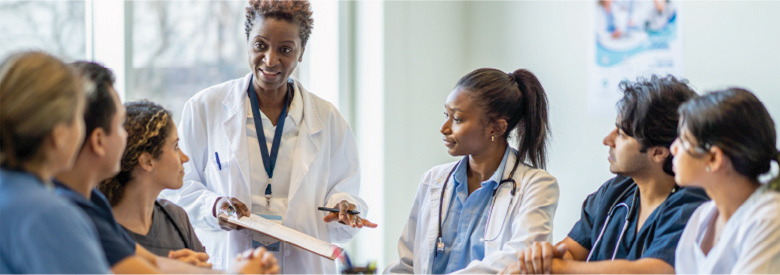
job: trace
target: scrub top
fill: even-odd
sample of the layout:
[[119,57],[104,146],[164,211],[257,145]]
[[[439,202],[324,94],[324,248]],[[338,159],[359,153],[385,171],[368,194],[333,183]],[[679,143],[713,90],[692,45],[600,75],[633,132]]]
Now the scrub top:
[[82,211],[64,199],[56,196],[49,190],[51,185],[40,181],[36,176],[26,172],[0,169],[0,231],[0,274],[18,274],[22,273],[43,274],[108,274],[110,270],[98,242],[98,236],[94,226]]
[[113,266],[126,258],[135,255],[135,243],[120,224],[118,224],[113,216],[109,202],[103,194],[96,188],[93,189],[89,201],[82,195],[74,191],[68,187],[57,181],[54,181],[56,188],[55,193],[60,196],[69,200],[84,211],[94,223],[98,233],[100,242],[109,265]]
[[[605,182],[595,193],[588,196],[583,204],[581,218],[575,225],[568,236],[588,250],[594,250],[593,245],[602,233],[608,214],[613,206],[625,203],[625,206],[615,206],[614,211],[590,259],[591,261],[608,260],[615,259],[636,260],[642,258],[655,258],[663,260],[673,267],[675,262],[675,253],[676,245],[689,218],[698,206],[709,199],[702,189],[693,187],[681,188],[676,187],[666,200],[653,211],[638,232],[636,232],[638,209],[628,210],[634,206],[634,198],[636,193],[636,207],[640,206],[639,189],[631,177],[617,176]],[[631,212],[625,232],[620,239],[628,213]]]

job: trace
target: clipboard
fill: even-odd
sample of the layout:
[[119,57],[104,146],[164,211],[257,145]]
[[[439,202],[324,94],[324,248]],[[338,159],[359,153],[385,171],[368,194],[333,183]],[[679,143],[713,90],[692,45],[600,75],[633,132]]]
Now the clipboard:
[[229,223],[262,233],[310,252],[331,260],[337,259],[344,251],[337,245],[318,239],[288,227],[276,223],[256,215],[245,216],[239,219],[235,214],[231,215],[224,212],[219,214],[219,218],[224,220]]

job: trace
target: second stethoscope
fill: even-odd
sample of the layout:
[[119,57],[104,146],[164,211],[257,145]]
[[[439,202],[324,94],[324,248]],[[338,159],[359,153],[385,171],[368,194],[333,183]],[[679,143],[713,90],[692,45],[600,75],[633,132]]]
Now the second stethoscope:
[[[622,198],[632,190],[637,187],[634,183],[634,188],[628,188],[621,193],[613,203],[609,209],[607,216],[600,232],[586,259],[586,263],[590,261],[595,251],[603,236],[611,218],[617,209],[625,207],[627,211],[622,228],[616,243],[611,259],[612,260],[616,259],[617,252],[623,237],[627,230],[630,219],[633,215],[636,207],[639,192],[638,190],[634,191],[631,207],[625,202],[621,202]],[[677,191],[679,187],[676,184],[672,189],[671,194]]]
[[[488,219],[486,222],[485,231],[483,237],[479,241],[495,241],[500,235],[508,216],[507,214],[502,221],[501,228],[496,236],[492,238],[487,238],[487,234],[488,224],[490,224],[490,219],[496,199],[496,192],[500,189],[502,184],[507,183],[511,183],[512,187],[510,191],[513,201],[517,186],[513,177],[519,165],[519,157],[517,152],[515,152],[516,160],[514,165],[510,173],[506,179],[501,180],[495,190],[493,190],[491,205],[488,214]],[[455,165],[449,173],[443,184],[440,198],[438,218],[438,229],[436,247],[436,255],[445,251],[445,245],[442,240],[442,218],[443,204],[447,185],[452,175],[462,161],[462,160]],[[509,205],[511,208],[511,200]]]

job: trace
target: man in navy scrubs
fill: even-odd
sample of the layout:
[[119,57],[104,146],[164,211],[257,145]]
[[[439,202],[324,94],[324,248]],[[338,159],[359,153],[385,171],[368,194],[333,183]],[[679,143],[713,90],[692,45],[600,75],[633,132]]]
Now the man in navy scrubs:
[[703,190],[696,188],[680,188],[675,184],[669,147],[676,137],[679,117],[677,110],[680,104],[697,95],[684,80],[678,80],[671,76],[663,77],[653,76],[649,79],[640,78],[635,82],[622,81],[620,88],[624,94],[618,105],[618,114],[615,127],[602,141],[609,149],[610,171],[618,175],[607,181],[584,201],[580,220],[574,226],[566,238],[554,246],[548,242],[538,242],[519,253],[519,262],[503,271],[512,273],[674,273],[674,258],[676,245],[691,214],[700,204],[708,199]]

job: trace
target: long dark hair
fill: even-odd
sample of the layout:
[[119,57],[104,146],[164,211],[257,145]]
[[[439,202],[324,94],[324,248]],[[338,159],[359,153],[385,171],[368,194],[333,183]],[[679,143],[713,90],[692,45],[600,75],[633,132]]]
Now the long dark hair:
[[475,102],[486,110],[487,115],[490,120],[505,119],[508,124],[507,130],[504,134],[504,138],[509,138],[513,128],[517,136],[517,147],[519,155],[519,161],[524,162],[529,161],[532,167],[546,169],[547,147],[547,141],[550,135],[548,117],[548,107],[546,94],[541,84],[535,75],[526,69],[518,69],[511,73],[505,73],[499,70],[486,68],[482,68],[471,72],[463,77],[458,81],[457,86],[470,92]]
[[[752,180],[757,182],[759,176],[769,171],[772,160],[780,163],[780,153],[776,147],[776,134],[774,121],[761,101],[752,93],[747,90],[739,88],[730,88],[725,90],[715,91],[691,100],[682,105],[679,109],[681,119],[680,130],[686,129],[697,142],[698,146],[707,150],[712,146],[718,146],[731,161],[736,171],[740,174]],[[780,177],[776,177],[773,181],[772,186],[776,191],[779,186]]]
[[114,177],[106,180],[99,184],[98,188],[107,198],[112,206],[116,206],[123,198],[127,185],[132,179],[132,172],[139,162],[140,155],[145,152],[150,154],[155,160],[161,155],[166,140],[170,135],[173,128],[173,124],[170,112],[158,104],[144,100],[125,103],[126,111],[126,120],[124,127],[128,134],[127,139],[127,146],[125,151],[121,160],[121,171]]

